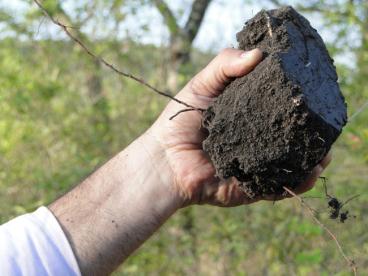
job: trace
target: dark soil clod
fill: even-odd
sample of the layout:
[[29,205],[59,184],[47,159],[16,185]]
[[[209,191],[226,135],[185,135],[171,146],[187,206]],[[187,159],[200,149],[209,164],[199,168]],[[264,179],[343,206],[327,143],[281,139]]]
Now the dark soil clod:
[[348,219],[348,217],[349,211],[345,211],[341,213],[340,216],[340,222],[342,223],[346,222],[344,221]]
[[328,202],[328,204],[330,211],[330,218],[333,219],[337,219],[339,217],[341,208],[342,208],[342,203],[336,198],[331,197]]
[[322,179],[326,198],[328,200],[328,204],[329,214],[330,219],[339,219],[341,223],[343,223],[350,217],[349,212],[348,210],[342,211],[342,209],[345,205],[359,196],[360,195],[356,195],[352,197],[351,197],[344,202],[343,202],[339,200],[335,197],[329,194],[328,194],[326,181],[327,183],[327,178],[325,177],[319,177]]
[[337,82],[337,76],[334,65],[322,40],[316,30],[312,28],[307,20],[290,7],[284,7],[279,9],[260,12],[246,23],[242,31],[237,34],[240,49],[249,50],[257,47],[264,51],[264,60],[248,75],[234,80],[226,88],[224,92],[204,113],[203,124],[209,135],[203,143],[204,150],[208,153],[214,164],[218,176],[222,178],[236,177],[241,183],[243,190],[251,197],[267,195],[281,195],[284,191],[283,186],[293,189],[305,180],[313,168],[321,161],[341,132],[347,121],[346,105]]

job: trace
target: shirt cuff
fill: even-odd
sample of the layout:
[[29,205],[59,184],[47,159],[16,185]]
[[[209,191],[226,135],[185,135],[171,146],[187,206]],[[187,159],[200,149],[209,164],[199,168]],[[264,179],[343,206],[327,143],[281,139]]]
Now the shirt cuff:
[[49,209],[45,207],[40,207],[35,212],[20,216],[0,226],[0,275],[81,275],[77,262],[71,247],[62,229],[57,220]]

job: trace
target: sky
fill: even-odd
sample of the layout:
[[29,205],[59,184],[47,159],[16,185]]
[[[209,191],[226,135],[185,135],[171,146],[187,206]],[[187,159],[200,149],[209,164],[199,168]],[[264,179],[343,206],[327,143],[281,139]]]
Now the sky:
[[[199,32],[194,42],[194,47],[215,53],[223,48],[237,45],[235,37],[236,33],[241,30],[245,22],[263,8],[267,9],[272,8],[265,0],[252,1],[246,0],[213,0],[208,9]],[[137,10],[135,14],[131,14],[129,10],[124,10],[127,14],[123,23],[120,27],[117,36],[123,39],[127,34],[142,43],[153,43],[157,45],[167,44],[169,35],[161,17],[156,8],[147,6],[139,6],[139,1],[130,0],[129,2],[137,6]],[[188,16],[192,0],[166,0],[166,1],[177,17],[181,25],[185,25],[185,20]],[[304,14],[311,23],[313,27],[317,29],[324,40],[330,42],[334,37],[334,33],[324,27],[322,18],[316,15]],[[10,1],[0,0],[0,8],[5,8],[13,11],[15,17],[19,17],[28,8],[24,0],[16,0]],[[41,26],[36,26],[39,30],[39,37],[50,36],[64,36],[57,27],[50,24],[43,23]],[[90,26],[84,26],[84,31],[97,36],[106,34],[106,30],[109,26],[105,24]],[[81,1],[62,0],[63,7],[72,15],[76,3],[86,3],[87,0]],[[347,52],[344,56],[334,57],[337,62],[345,63],[351,63],[353,56]],[[293,5],[297,0],[289,0],[288,4]]]

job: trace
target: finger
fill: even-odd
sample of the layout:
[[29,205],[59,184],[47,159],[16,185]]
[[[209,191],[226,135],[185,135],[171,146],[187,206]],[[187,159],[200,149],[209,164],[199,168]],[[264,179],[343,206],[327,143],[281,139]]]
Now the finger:
[[328,166],[332,159],[332,155],[330,151],[325,157],[313,170],[311,174],[306,181],[295,190],[296,195],[297,194],[301,194],[304,193],[308,191],[314,187],[315,183],[318,179],[326,167]]
[[297,194],[301,194],[306,192],[313,188],[316,182],[323,171],[324,169],[325,168],[321,166],[323,165],[318,164],[312,171],[312,172],[305,182],[301,185],[296,188],[294,192]]
[[314,187],[315,183],[318,179],[326,167],[328,166],[332,159],[332,155],[330,151],[324,158],[313,170],[311,174],[306,181],[295,190],[295,193],[298,194],[304,193],[307,191],[308,191]]
[[330,151],[324,158],[320,163],[320,164],[324,169],[329,165],[332,160],[332,152]]
[[228,179],[222,179],[214,178],[214,181],[212,181],[203,187],[198,204],[208,204],[217,206],[221,207],[225,207],[236,206],[242,204],[243,200],[242,198],[243,196],[242,192],[238,190],[238,183],[236,179],[232,177]]
[[250,51],[245,51],[229,48],[225,49],[217,56],[199,73],[189,82],[189,92],[193,92],[199,95],[207,97],[215,97],[219,95],[227,84],[235,77],[240,77],[252,71],[257,64],[262,60],[262,52],[258,49],[254,49]]
[[255,198],[251,198],[247,195],[244,192],[241,188],[238,180],[234,177],[225,180],[221,180],[218,184],[218,188],[214,196],[209,203],[213,205],[224,207],[232,207],[241,205],[248,204],[258,201],[259,200]]

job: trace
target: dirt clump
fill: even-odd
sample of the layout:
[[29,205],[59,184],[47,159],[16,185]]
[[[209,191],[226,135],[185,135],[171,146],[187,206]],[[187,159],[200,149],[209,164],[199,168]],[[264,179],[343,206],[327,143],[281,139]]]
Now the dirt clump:
[[341,132],[347,121],[346,104],[338,86],[336,70],[321,37],[308,21],[291,7],[284,7],[279,9],[260,12],[246,23],[242,31],[237,34],[239,49],[250,50],[257,47],[264,51],[264,59],[252,72],[231,82],[224,91],[204,113],[203,125],[208,131],[208,136],[203,143],[203,148],[209,155],[216,169],[217,175],[222,178],[236,177],[241,183],[243,190],[251,197],[270,195],[280,195],[285,193],[283,186],[293,189],[305,180],[315,166],[321,161]]

